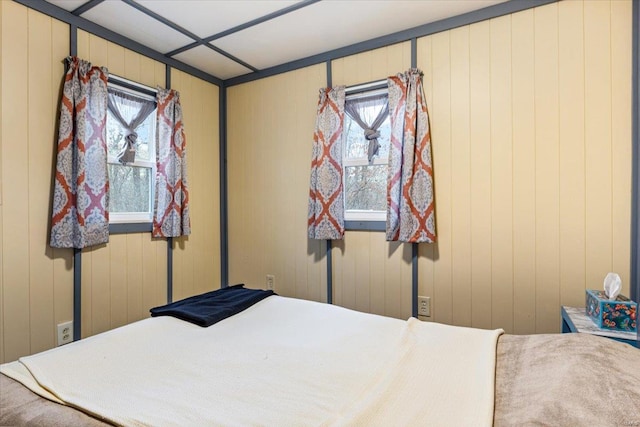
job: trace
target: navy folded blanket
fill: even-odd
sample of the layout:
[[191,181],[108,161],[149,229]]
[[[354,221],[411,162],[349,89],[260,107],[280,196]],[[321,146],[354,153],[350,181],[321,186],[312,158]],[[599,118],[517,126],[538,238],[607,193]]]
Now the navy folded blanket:
[[207,327],[238,313],[250,307],[254,304],[272,295],[276,295],[272,290],[264,290],[246,289],[242,283],[224,288],[191,297],[162,306],[156,307],[150,310],[152,317],[167,315],[175,317],[195,324],[203,327]]

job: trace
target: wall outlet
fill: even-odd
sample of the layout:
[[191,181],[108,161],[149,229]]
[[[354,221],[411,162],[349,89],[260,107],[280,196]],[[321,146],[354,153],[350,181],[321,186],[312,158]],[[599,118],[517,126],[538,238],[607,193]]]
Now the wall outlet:
[[275,276],[270,274],[267,274],[266,277],[266,286],[268,290],[274,290],[275,284]]
[[57,346],[59,346],[73,342],[73,324],[72,320],[67,322],[61,323],[57,325]]
[[418,315],[423,316],[430,317],[431,307],[430,297],[424,296],[419,296],[418,299]]

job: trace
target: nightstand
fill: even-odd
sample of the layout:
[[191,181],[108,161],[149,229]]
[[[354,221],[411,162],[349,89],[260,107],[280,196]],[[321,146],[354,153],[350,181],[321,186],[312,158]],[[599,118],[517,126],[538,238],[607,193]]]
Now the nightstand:
[[563,306],[561,307],[562,321],[562,333],[585,333],[602,336],[626,343],[635,347],[640,348],[640,342],[637,333],[632,332],[614,331],[599,329],[594,322],[586,315],[584,307],[580,308]]

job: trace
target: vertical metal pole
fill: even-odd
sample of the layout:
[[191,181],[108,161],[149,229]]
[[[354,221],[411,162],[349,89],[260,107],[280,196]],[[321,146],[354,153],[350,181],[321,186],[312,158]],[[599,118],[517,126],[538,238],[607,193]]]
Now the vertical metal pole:
[[[418,318],[418,262],[419,248],[418,243],[412,243],[412,317]],[[417,68],[417,38],[411,38],[411,68]]]
[[[171,303],[173,300],[172,294],[173,284],[173,238],[168,236],[167,241],[167,303]],[[167,89],[171,88],[171,67],[167,64],[165,67],[165,82]]]
[[327,239],[327,298],[327,304],[333,304],[332,291],[332,241]]
[[[640,5],[638,0],[634,0],[632,4],[632,20],[633,24],[632,37],[632,155],[632,181],[631,244],[631,284],[630,295],[632,300],[636,301],[640,301],[640,279],[639,275],[640,259],[639,245],[640,241],[640,175],[639,171],[640,165],[640,146],[639,135],[640,131],[639,127],[640,115],[640,84],[639,80],[640,60]],[[638,337],[640,338],[640,328]]]
[[[332,240],[327,240],[326,250],[327,250],[326,262],[327,262],[326,272],[327,276],[327,304],[333,304],[332,287]],[[327,87],[332,87],[332,73],[331,60],[327,60],[326,63]]]
[[73,340],[76,341],[81,339],[81,287],[81,275],[82,267],[81,263],[82,257],[82,249],[74,248],[73,251],[74,255],[73,268],[73,281],[74,285],[73,290]]
[[167,241],[167,303],[171,303],[173,299],[172,297],[173,279],[173,238],[168,236]]
[[78,30],[77,26],[72,24],[71,26],[70,24],[70,55],[73,56],[77,56],[77,30]]
[[222,86],[219,89],[219,162],[220,194],[220,271],[221,287],[227,287],[229,283],[228,248],[228,204],[227,162],[227,129],[226,124],[227,116],[226,87]]
[[[74,248],[73,251],[73,340],[76,341],[80,340],[82,336],[82,302],[81,298],[82,278],[82,249]],[[69,51],[71,56],[77,56],[77,26],[72,24],[71,23],[70,28]]]
[[418,263],[419,243],[412,243],[412,306],[412,317],[418,318]]
[[417,68],[417,38],[412,38],[411,41],[411,67],[413,68]]

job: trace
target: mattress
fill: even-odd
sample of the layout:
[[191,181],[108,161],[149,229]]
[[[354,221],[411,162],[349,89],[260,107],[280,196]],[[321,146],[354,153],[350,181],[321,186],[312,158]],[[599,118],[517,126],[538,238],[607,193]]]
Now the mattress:
[[[416,384],[411,384],[412,363],[427,366],[436,363],[438,369],[452,371],[437,361],[445,338],[406,353],[399,359],[394,349],[400,348],[407,322],[321,304],[278,297],[271,297],[248,310],[209,328],[212,347],[204,349],[203,361],[208,353],[218,352],[234,363],[225,367],[227,372],[197,392],[205,395],[204,403],[213,413],[185,422],[191,425],[376,425],[376,419],[369,418],[372,408],[383,408],[382,419],[396,416],[394,425],[451,425],[457,413],[463,413],[476,403],[464,399],[469,388],[466,378],[487,375],[463,369],[447,373],[453,385],[447,388],[419,377]],[[623,425],[640,420],[640,351],[630,346],[590,335],[574,334],[521,336],[499,335],[494,355],[494,389],[488,397],[491,403],[491,425]],[[126,421],[91,417],[92,408],[75,409],[41,398],[19,383],[0,374],[0,425],[101,425],[105,423],[135,425]],[[133,356],[125,351],[137,328],[147,333],[145,323],[160,320],[164,333],[180,333],[185,341],[192,341],[195,333],[203,330],[175,319],[165,318],[147,320],[82,341],[114,341],[113,334],[122,349],[122,362]],[[422,405],[430,410],[420,413],[420,423],[406,417],[403,400],[412,399],[411,408]],[[163,348],[153,348],[160,341],[150,338],[140,344],[150,360],[165,352]],[[254,372],[250,367],[283,364],[272,375],[289,375],[289,380],[274,379],[268,371]],[[164,425],[168,423],[146,419],[138,425]],[[466,420],[455,425],[478,425],[485,420]],[[54,350],[76,353],[74,344]],[[153,400],[158,393],[150,388],[145,400]],[[204,362],[200,362],[191,376],[198,377]],[[281,400],[290,400],[276,410],[272,405]],[[168,388],[172,386],[172,372],[166,372]],[[407,364],[409,371],[395,370],[394,366]],[[448,423],[436,410],[452,415]],[[136,402],[124,388],[125,401]],[[232,397],[241,403],[231,403],[220,396]],[[384,393],[383,389],[394,389],[392,396]],[[436,395],[444,399],[444,403],[436,403]],[[320,378],[330,371],[333,378]],[[406,393],[402,400],[392,398]],[[310,415],[300,419],[300,413]]]

